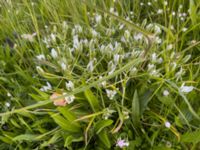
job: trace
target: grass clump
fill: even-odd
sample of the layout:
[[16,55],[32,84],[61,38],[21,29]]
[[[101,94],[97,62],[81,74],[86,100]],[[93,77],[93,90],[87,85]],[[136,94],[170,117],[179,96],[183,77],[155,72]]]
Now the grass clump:
[[200,69],[199,60],[199,12],[200,2],[192,0],[188,2],[182,1],[150,1],[146,2],[138,1],[90,1],[72,0],[60,1],[54,0],[48,1],[9,0],[0,2],[0,30],[1,34],[0,39],[0,96],[1,124],[0,149],[59,149],[86,150],[95,149],[99,150],[106,149],[199,149],[199,115],[200,111],[199,107],[200,83],[199,73]]

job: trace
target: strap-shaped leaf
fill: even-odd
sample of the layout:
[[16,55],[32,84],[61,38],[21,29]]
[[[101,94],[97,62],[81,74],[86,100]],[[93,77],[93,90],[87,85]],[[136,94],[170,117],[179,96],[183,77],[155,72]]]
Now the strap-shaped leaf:
[[98,136],[101,142],[108,148],[112,147],[111,146],[111,145],[110,141],[108,137],[108,132],[107,134],[106,130],[104,130],[98,134]]
[[132,119],[133,123],[137,128],[139,126],[140,122],[140,105],[138,95],[137,90],[135,90],[132,102]]
[[95,112],[99,110],[99,104],[98,100],[94,95],[90,89],[87,90],[86,89],[84,93],[93,111]]
[[73,121],[77,119],[74,113],[72,111],[71,113],[68,107],[58,107],[57,110],[59,110],[60,113],[69,121],[74,125],[80,127],[80,124],[77,122],[75,122]]
[[113,123],[113,120],[109,119],[107,120],[102,120],[97,123],[94,128],[97,135],[98,134],[106,127],[109,126]]
[[80,130],[80,128],[74,125],[69,121],[67,120],[63,117],[58,114],[53,114],[52,112],[51,116],[58,125],[65,130],[71,132],[79,132]]

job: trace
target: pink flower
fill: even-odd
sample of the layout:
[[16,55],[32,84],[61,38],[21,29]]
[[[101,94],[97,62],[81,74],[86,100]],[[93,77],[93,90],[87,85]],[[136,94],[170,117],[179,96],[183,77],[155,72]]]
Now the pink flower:
[[129,146],[129,142],[124,140],[120,138],[117,140],[116,146],[121,147],[119,148],[128,147]]

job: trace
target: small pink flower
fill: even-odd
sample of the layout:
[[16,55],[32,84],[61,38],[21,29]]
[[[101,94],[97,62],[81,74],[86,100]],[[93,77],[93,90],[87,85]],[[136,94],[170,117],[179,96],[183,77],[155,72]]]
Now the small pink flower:
[[120,138],[117,140],[116,146],[121,147],[119,148],[128,147],[129,146],[129,142],[124,140]]
[[[53,104],[56,106],[66,106],[67,105],[67,101],[63,98],[57,99],[56,98],[63,95],[60,94],[55,92],[50,96],[51,97],[49,98],[53,100]],[[55,99],[57,100],[54,100]]]

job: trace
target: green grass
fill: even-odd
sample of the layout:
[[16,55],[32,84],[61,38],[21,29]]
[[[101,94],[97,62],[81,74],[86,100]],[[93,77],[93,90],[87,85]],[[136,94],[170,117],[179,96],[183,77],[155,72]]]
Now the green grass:
[[0,111],[0,149],[5,150],[43,149],[58,150],[62,149],[77,150],[90,150],[125,149],[129,150],[140,149],[165,150],[200,149],[200,103],[199,99],[200,91],[200,2],[196,0],[187,1],[183,0],[166,1],[112,0],[37,0],[33,1],[27,0],[9,0],[0,2]]

